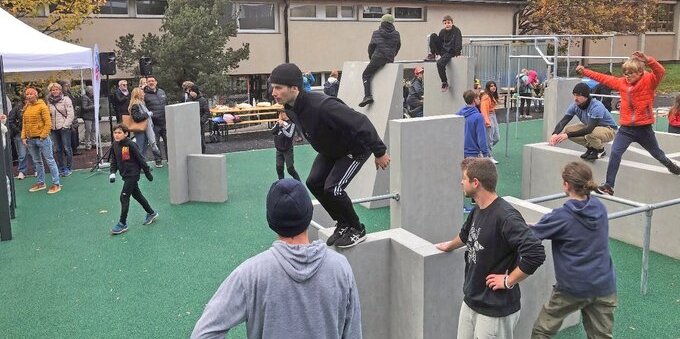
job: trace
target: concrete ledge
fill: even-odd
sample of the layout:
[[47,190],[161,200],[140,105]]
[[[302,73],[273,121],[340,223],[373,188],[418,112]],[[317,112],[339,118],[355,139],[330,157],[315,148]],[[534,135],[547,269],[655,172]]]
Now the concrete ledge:
[[228,200],[227,181],[227,171],[226,154],[205,155],[201,154],[191,154],[187,156],[188,169],[189,191],[189,198],[191,201],[210,202],[224,202]]

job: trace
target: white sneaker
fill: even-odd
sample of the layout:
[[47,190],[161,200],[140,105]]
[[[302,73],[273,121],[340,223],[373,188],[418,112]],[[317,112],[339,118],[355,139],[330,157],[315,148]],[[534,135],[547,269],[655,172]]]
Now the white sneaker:
[[500,164],[499,163],[495,158],[491,157],[490,159],[492,162],[492,163],[496,164]]
[[25,176],[23,172],[19,172],[17,176],[15,178],[18,180],[22,180],[26,177]]

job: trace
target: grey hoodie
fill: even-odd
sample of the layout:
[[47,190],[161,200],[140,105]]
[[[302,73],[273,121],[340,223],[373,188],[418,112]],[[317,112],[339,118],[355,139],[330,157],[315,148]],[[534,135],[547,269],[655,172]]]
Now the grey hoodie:
[[322,241],[316,241],[308,245],[289,245],[277,239],[270,249],[247,260],[236,268],[222,284],[207,305],[201,317],[195,326],[191,338],[224,338],[230,329],[242,322],[246,322],[248,338],[362,338],[360,306],[358,292],[351,268],[345,257],[328,249]]

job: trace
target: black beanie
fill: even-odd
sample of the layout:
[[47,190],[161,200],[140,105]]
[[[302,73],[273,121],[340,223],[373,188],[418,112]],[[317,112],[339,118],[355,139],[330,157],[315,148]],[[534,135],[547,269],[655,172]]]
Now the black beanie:
[[302,72],[295,64],[291,63],[286,63],[278,66],[273,69],[269,79],[271,84],[277,84],[291,86],[297,86],[299,90],[303,88]]
[[589,98],[590,94],[590,89],[587,84],[583,83],[578,83],[574,88],[572,92],[574,94]]
[[201,93],[197,85],[194,84],[190,86],[190,91],[191,91],[195,92],[198,95],[202,94]]
[[302,233],[307,229],[312,219],[313,209],[311,200],[307,191],[302,183],[296,180],[289,178],[276,181],[271,187],[267,196],[266,207],[266,214],[268,223],[271,229],[279,235],[283,237],[292,237]]

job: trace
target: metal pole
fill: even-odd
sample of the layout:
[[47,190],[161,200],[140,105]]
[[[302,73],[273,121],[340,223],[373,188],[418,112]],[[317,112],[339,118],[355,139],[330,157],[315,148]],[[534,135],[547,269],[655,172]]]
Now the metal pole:
[[[11,225],[11,210],[9,198],[8,196],[10,192],[7,189],[7,175],[8,173],[6,165],[7,158],[5,155],[6,150],[3,144],[5,137],[8,137],[9,132],[4,135],[0,134],[0,160],[0,241],[12,240]],[[4,70],[2,57],[0,54],[0,80],[1,92],[3,103],[6,98],[4,91]],[[5,145],[9,146],[8,141]]]
[[[610,40],[610,57],[613,56],[614,42],[615,37],[613,34]],[[613,72],[613,62],[611,58],[609,61],[609,71],[612,72]]]
[[644,231],[643,244],[642,260],[641,277],[641,285],[640,290],[642,295],[646,295],[648,290],[649,261],[649,253],[650,249],[652,218],[653,214],[653,210],[648,210],[646,213],[646,223]]
[[[566,57],[567,63],[567,79],[570,75],[570,52],[571,36],[568,36],[567,39],[568,39],[567,50],[567,59]],[[556,62],[558,61],[556,60],[555,60]],[[557,46],[556,47],[557,49]]]
[[[517,140],[518,136],[518,126],[520,101],[519,100],[520,92],[519,94],[520,82],[520,77],[516,76],[516,80],[517,96],[518,101],[516,102],[515,119],[516,117],[515,124],[515,137]],[[518,65],[516,74],[519,75],[521,68],[520,63],[520,59],[516,59],[518,60],[517,66]]]
[[[506,99],[505,122],[505,155],[507,159],[509,156],[509,136],[508,138],[509,132],[509,114],[511,110],[512,106],[512,102],[511,89],[510,87],[512,75],[511,74],[511,57],[510,59],[511,51],[511,47],[512,42],[508,42],[508,46],[507,73],[507,83],[508,89],[506,93]],[[507,105],[509,102],[509,106]]]
[[316,229],[317,230],[326,229],[323,226],[312,220],[311,222],[310,220],[310,225],[308,225]]
[[[14,178],[12,174],[11,158],[11,152],[13,141],[11,137],[11,133],[8,132],[6,138],[7,151],[5,154],[6,167],[5,172],[10,184],[9,187],[11,199],[9,208],[10,218],[15,219],[16,195]],[[0,94],[6,116],[8,117],[10,112],[9,108],[9,103],[7,100],[6,87],[4,75],[4,62],[1,55],[0,58],[0,83],[2,87],[0,89]],[[3,180],[3,185],[5,184]]]
[[367,202],[377,201],[382,200],[393,199],[399,202],[400,198],[400,197],[398,193],[393,193],[395,194],[389,194],[371,197],[352,199],[352,203],[355,204]]
[[564,193],[558,193],[550,195],[532,198],[530,199],[526,199],[527,202],[530,202],[536,204],[543,202],[559,199],[567,196],[567,194],[563,192]]

